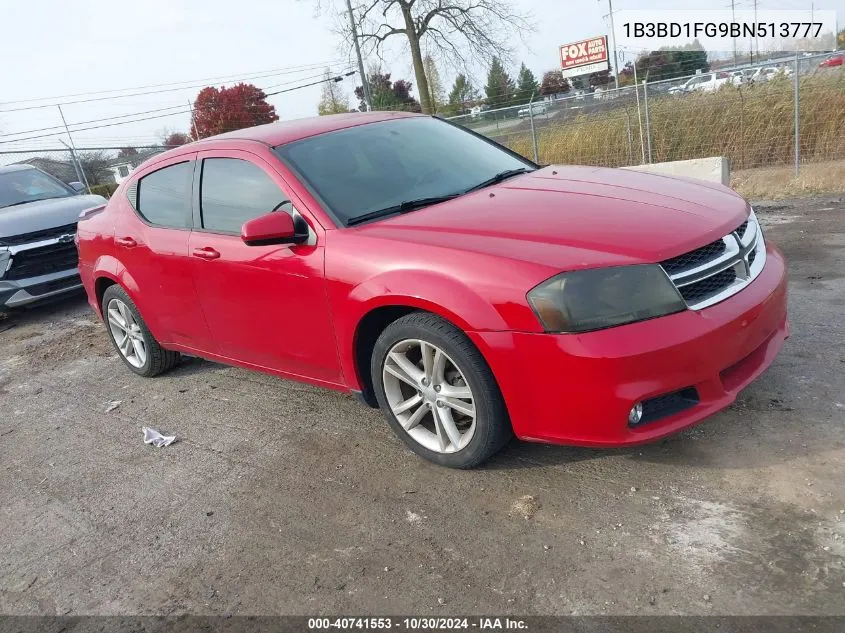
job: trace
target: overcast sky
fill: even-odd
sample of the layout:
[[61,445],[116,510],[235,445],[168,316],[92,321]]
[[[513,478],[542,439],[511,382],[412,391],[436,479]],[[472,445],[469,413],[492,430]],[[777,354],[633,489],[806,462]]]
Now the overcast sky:
[[[189,131],[188,103],[203,85],[220,85],[224,79],[244,78],[269,92],[317,80],[327,65],[336,73],[353,68],[336,32],[344,0],[322,0],[319,13],[316,0],[261,0],[241,3],[230,0],[25,0],[0,0],[0,59],[2,63],[0,101],[0,150],[60,147],[58,136],[6,143],[1,141],[48,133],[40,131],[13,137],[8,134],[62,125],[55,103],[61,101],[69,124],[184,105],[168,117],[74,133],[78,146],[144,144],[157,142],[162,129]],[[558,45],[606,33],[607,0],[512,0],[514,6],[533,15],[537,28],[524,42],[514,41],[516,65],[523,60],[538,77],[546,70],[559,68]],[[321,87],[315,86],[274,96],[269,99],[282,120],[315,115]],[[614,10],[730,6],[730,0],[680,2],[667,0],[614,0]],[[92,93],[170,83],[182,85],[159,88],[164,92],[73,104],[69,102],[133,92]],[[398,46],[389,69],[396,78],[414,79],[406,49]],[[811,0],[759,0],[760,9],[809,9]],[[841,24],[845,0],[816,0],[816,9],[836,9]],[[351,94],[357,75],[340,84]],[[442,69],[447,90],[455,73]],[[738,0],[737,7],[750,8],[754,0]],[[484,78],[480,68],[474,84],[483,86]],[[51,107],[14,111],[9,110],[47,104]],[[163,112],[153,112],[142,116],[157,116]]]

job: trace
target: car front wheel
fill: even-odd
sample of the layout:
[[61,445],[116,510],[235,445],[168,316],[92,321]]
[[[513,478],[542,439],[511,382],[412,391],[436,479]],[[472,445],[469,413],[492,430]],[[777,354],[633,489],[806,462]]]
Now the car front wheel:
[[504,402],[492,372],[480,352],[460,329],[432,314],[418,312],[402,317],[387,327],[376,342],[371,364],[372,379],[380,407],[395,433],[417,454],[441,465],[457,468],[471,468],[481,463],[502,448],[513,435]]

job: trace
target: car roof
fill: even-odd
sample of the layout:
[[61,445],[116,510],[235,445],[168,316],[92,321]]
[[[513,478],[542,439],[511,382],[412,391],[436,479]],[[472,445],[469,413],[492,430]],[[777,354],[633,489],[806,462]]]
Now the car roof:
[[159,154],[144,162],[141,167],[184,154],[214,148],[222,141],[228,146],[228,141],[247,141],[258,142],[273,147],[282,145],[313,136],[334,131],[382,121],[427,116],[409,112],[371,111],[321,116],[282,121],[237,130],[209,137],[183,145]]
[[364,113],[360,112],[312,117],[278,122],[237,130],[200,140],[197,144],[221,140],[252,140],[262,142],[271,146],[281,145],[312,136],[369,123],[415,116],[423,116],[407,112],[372,111]]

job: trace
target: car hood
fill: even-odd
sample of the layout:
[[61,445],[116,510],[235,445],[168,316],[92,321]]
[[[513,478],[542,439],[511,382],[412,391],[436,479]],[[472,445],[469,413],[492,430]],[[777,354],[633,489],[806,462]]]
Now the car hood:
[[371,237],[425,244],[512,258],[560,268],[630,263],[658,262],[708,244],[737,228],[748,217],[749,205],[742,197],[723,185],[697,180],[642,173],[626,170],[588,167],[550,166],[461,197],[407,214],[364,225],[354,230]]
[[0,208],[0,239],[75,223],[83,210],[107,203],[103,197],[96,195],[77,195],[68,197],[41,200],[15,206]]

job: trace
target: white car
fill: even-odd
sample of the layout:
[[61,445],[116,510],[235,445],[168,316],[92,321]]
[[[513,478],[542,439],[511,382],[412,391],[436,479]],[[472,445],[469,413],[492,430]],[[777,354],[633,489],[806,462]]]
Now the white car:
[[487,106],[474,106],[470,111],[470,115],[473,120],[480,118],[484,112],[488,109]]
[[687,82],[679,86],[675,86],[669,89],[668,94],[684,94],[692,92],[713,92],[725,85],[734,83],[729,73],[720,71],[719,72],[703,73],[690,78]]
[[536,102],[518,110],[518,117],[523,118],[529,116],[529,114],[533,115],[544,114],[547,110],[547,105],[543,102]]
[[788,76],[792,74],[792,69],[786,65],[781,67],[764,67],[758,68],[754,74],[751,77],[749,81],[752,83],[758,83],[772,80],[778,76]]

